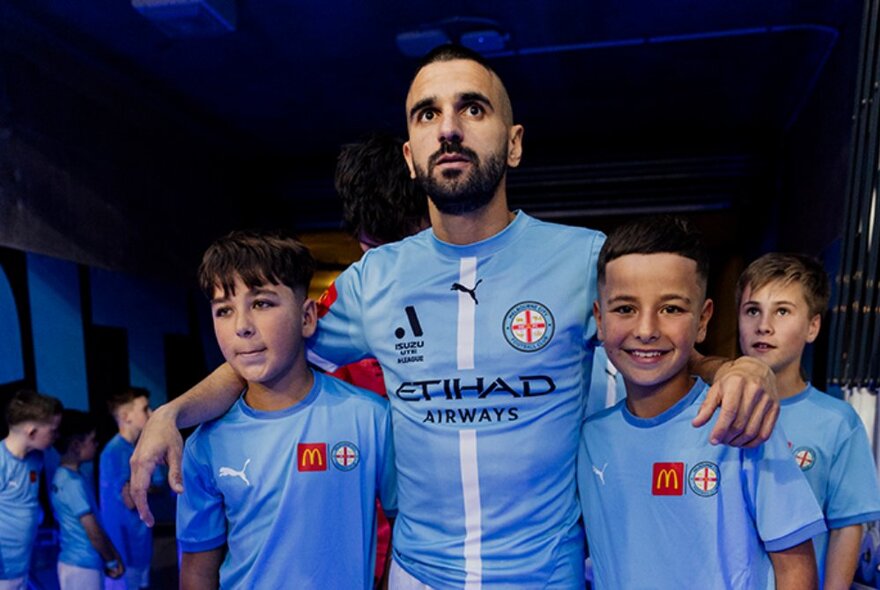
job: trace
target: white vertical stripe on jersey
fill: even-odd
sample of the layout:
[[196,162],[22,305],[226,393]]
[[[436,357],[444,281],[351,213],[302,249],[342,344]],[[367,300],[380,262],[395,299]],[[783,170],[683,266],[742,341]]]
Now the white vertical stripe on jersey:
[[[460,430],[459,437],[460,464],[464,505],[465,529],[464,552],[466,577],[464,590],[480,590],[482,579],[481,546],[481,505],[475,429]],[[475,315],[476,303],[469,293],[459,291],[458,305],[457,356],[457,366],[459,370],[469,370],[474,368],[474,359]],[[477,257],[465,257],[460,260],[460,270],[459,283],[466,288],[475,288]]]
[[472,429],[459,431],[460,462],[464,504],[465,527],[466,531],[464,543],[465,571],[466,571],[465,590],[480,590],[482,579],[481,546],[481,509],[479,475],[477,456],[477,442],[476,431]]
[[606,360],[606,368],[605,370],[607,379],[606,384],[606,391],[605,408],[608,408],[614,405],[617,401],[617,387],[616,376],[618,372],[615,366],[611,362],[610,360]]
[[[458,296],[457,364],[459,370],[469,370],[474,368],[474,328],[476,303],[469,293],[459,291]],[[465,257],[460,259],[460,272],[459,283],[469,289],[473,289],[476,282],[476,275],[477,257]]]

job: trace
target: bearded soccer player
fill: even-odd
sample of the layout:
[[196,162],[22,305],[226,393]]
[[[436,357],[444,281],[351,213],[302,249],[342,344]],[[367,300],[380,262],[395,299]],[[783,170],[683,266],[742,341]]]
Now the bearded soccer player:
[[[505,180],[507,168],[517,166],[523,154],[523,126],[514,124],[511,104],[502,81],[481,56],[453,45],[432,50],[418,69],[405,102],[409,139],[402,150],[411,173],[429,196],[430,229],[399,242],[372,249],[339,277],[323,299],[325,311],[310,345],[311,360],[330,367],[372,356],[381,362],[392,407],[397,463],[399,511],[394,533],[391,588],[583,587],[583,538],[575,487],[575,461],[595,338],[591,309],[596,296],[596,261],[604,236],[595,231],[546,223],[508,209]],[[694,353],[692,369],[716,383],[694,423],[704,425],[719,405],[723,406],[711,435],[711,441],[753,446],[767,439],[779,412],[768,367],[752,359],[705,359]],[[180,437],[176,429],[213,417],[225,410],[242,388],[240,378],[225,364],[186,394],[156,411],[133,459],[132,491],[146,521],[152,520],[143,492],[148,475],[159,461],[169,461],[171,484],[179,488]]]

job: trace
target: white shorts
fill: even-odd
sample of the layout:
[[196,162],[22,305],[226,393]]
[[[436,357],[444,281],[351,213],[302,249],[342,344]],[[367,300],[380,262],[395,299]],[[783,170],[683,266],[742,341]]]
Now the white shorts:
[[0,579],[0,590],[27,590],[27,577],[19,577],[21,578],[9,579]]
[[422,583],[407,572],[398,564],[396,560],[392,559],[392,563],[390,568],[388,586],[389,590],[432,590],[430,586]]
[[103,590],[104,586],[103,582],[104,576],[102,570],[86,568],[64,563],[59,561],[57,565],[57,570],[60,590]]
[[137,590],[149,587],[150,567],[134,568],[127,568],[123,576],[119,579],[105,578],[104,590]]

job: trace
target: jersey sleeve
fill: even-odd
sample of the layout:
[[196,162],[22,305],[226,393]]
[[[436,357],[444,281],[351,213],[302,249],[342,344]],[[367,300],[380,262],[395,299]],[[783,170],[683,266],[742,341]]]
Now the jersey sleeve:
[[67,477],[62,483],[57,476],[53,482],[55,499],[61,505],[67,506],[72,514],[78,518],[93,512],[85,487],[85,483],[81,477]]
[[362,260],[352,265],[340,274],[318,301],[318,327],[316,333],[308,341],[307,359],[323,369],[332,372],[342,365],[364,359],[370,351],[365,339],[362,320],[362,285],[363,265],[369,253]]
[[591,237],[586,270],[587,282],[585,289],[587,316],[584,323],[583,344],[586,351],[583,364],[584,386],[586,390],[582,398],[581,416],[582,422],[598,408],[600,397],[603,401],[606,393],[603,379],[601,383],[592,377],[596,372],[596,364],[602,362],[596,358],[596,349],[601,346],[597,336],[597,330],[595,318],[592,312],[594,301],[598,300],[597,273],[597,267],[598,257],[606,236],[599,232],[594,232],[595,236]]
[[387,403],[386,404],[379,433],[380,437],[378,448],[382,450],[378,462],[378,482],[379,498],[386,516],[392,518],[396,516],[397,510],[397,476],[392,432],[391,427],[391,413]]
[[190,553],[207,551],[222,546],[226,541],[226,520],[222,498],[216,487],[211,466],[197,459],[196,433],[190,437],[185,446],[182,463],[184,493],[178,496],[177,517],[177,536],[179,545],[182,551]]
[[828,528],[835,529],[880,519],[880,489],[869,441],[863,423],[855,412],[851,411],[847,417],[848,433],[835,451],[829,475],[826,503],[823,507]]
[[584,343],[586,347],[594,347],[596,343],[597,332],[595,319],[592,313],[593,304],[598,298],[597,271],[598,258],[603,244],[605,240],[605,235],[600,232],[594,232],[594,236],[591,240],[587,266],[587,274],[588,280],[586,289],[588,317],[585,323],[584,338]]
[[808,482],[792,458],[782,428],[777,425],[769,440],[757,448],[742,450],[743,462],[743,479],[744,489],[758,533],[768,552],[781,551],[795,546],[826,530],[822,513]]

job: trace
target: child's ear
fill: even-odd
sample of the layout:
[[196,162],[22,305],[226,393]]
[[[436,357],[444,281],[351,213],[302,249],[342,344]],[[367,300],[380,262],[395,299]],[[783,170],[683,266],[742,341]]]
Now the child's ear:
[[601,311],[598,299],[593,302],[593,313],[597,326],[597,336],[600,341],[604,341],[604,328],[602,322]]
[[714,308],[714,304],[712,300],[707,298],[704,302],[701,312],[700,311],[699,325],[696,339],[696,343],[702,343],[706,336],[708,324],[713,314]]
[[302,311],[302,332],[303,338],[308,338],[315,334],[317,322],[317,305],[315,301],[307,297],[304,301]]
[[810,321],[808,328],[806,340],[807,343],[811,343],[814,342],[818,335],[821,327],[821,314],[816,314]]

